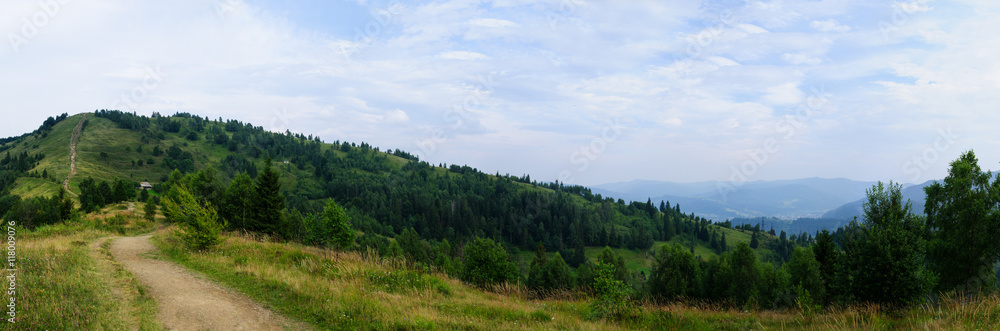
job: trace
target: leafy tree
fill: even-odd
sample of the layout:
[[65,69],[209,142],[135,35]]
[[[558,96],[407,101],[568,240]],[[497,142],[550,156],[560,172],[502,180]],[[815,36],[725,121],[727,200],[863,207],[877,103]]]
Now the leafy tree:
[[561,254],[557,252],[552,259],[547,262],[545,266],[545,282],[543,287],[547,289],[568,289],[574,287],[574,281],[571,269],[561,256]]
[[813,249],[809,248],[795,247],[791,260],[783,266],[790,276],[791,285],[800,288],[800,296],[808,296],[810,302],[814,299],[822,301],[825,295],[825,287],[821,273],[820,263],[816,259]]
[[412,228],[407,228],[397,237],[397,241],[402,249],[404,256],[411,261],[418,263],[428,263],[430,258],[429,252],[430,248],[426,241],[423,241],[417,232]]
[[887,187],[880,182],[867,191],[867,199],[864,203],[864,217],[863,224],[853,220],[845,232],[844,249],[845,255],[849,257],[844,265],[844,271],[850,282],[848,286],[852,297],[857,301],[900,306],[917,301],[934,286],[934,278],[924,267],[925,244],[921,236],[924,230],[921,220],[911,213],[911,203],[902,201],[901,185],[890,183]]
[[759,301],[761,293],[759,288],[762,282],[758,261],[756,256],[750,247],[745,243],[741,242],[733,252],[729,260],[729,267],[732,272],[733,276],[729,285],[728,295],[738,304],[743,304],[753,301]]
[[614,266],[602,262],[598,262],[595,268],[595,279],[594,288],[596,297],[590,306],[591,312],[593,317],[599,319],[604,318],[615,321],[625,319],[637,315],[637,309],[630,302],[628,286],[620,280],[616,279]]
[[464,251],[465,260],[462,272],[462,279],[474,285],[482,287],[492,285],[500,284],[516,280],[518,271],[516,266],[509,260],[509,256],[506,250],[499,244],[490,239],[477,238],[465,246]]
[[931,233],[928,251],[932,268],[940,277],[939,289],[945,291],[955,289],[963,289],[969,292],[977,292],[982,285],[988,285],[996,281],[993,267],[1000,257],[1000,175],[994,180],[990,173],[982,171],[973,151],[969,151],[951,163],[949,174],[942,183],[936,182],[925,188],[927,199],[925,206],[928,227]]
[[696,295],[700,284],[700,278],[701,272],[698,264],[693,255],[679,244],[675,244],[672,246],[662,245],[656,258],[649,281],[651,295],[662,300],[670,300],[681,297],[690,297]]
[[615,279],[623,282],[626,281],[627,271],[623,257],[619,255],[614,253],[609,247],[605,247],[602,251],[598,258],[598,261],[612,266],[613,276],[614,274]]
[[332,239],[333,244],[340,249],[346,249],[351,247],[354,243],[356,235],[350,224],[350,220],[345,210],[333,200],[329,199],[324,210],[323,217],[328,225],[331,229]]
[[217,244],[221,241],[220,233],[225,227],[225,223],[219,221],[216,211],[210,206],[201,206],[192,194],[183,186],[176,186],[172,188],[173,198],[163,200],[164,214],[168,216],[168,220],[179,224],[181,230],[178,234],[190,249],[204,250]]

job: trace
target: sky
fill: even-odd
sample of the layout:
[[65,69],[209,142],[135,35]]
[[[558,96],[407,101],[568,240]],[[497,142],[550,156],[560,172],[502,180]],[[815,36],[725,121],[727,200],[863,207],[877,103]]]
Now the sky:
[[140,114],[188,112],[211,118],[239,119],[274,131],[313,134],[327,141],[367,142],[383,149],[403,149],[431,163],[468,165],[489,173],[531,175],[534,180],[590,185],[639,179],[682,182],[775,180],[815,177],[916,183],[945,177],[950,162],[967,150],[975,150],[984,169],[998,170],[1000,143],[1000,2],[991,0],[911,1],[812,0],[622,1],[567,0],[427,1],[286,1],[214,0],[210,1],[14,0],[0,3],[0,136],[16,136],[36,129],[46,117],[112,108]]

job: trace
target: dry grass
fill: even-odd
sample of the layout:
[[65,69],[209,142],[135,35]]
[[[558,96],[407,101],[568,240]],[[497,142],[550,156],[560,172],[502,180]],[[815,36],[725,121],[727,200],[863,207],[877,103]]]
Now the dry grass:
[[662,305],[649,302],[643,303],[640,318],[615,323],[589,320],[588,295],[569,291],[550,293],[544,299],[518,285],[504,284],[483,290],[470,287],[459,281],[438,273],[423,273],[409,269],[403,261],[378,258],[372,254],[346,253],[293,244],[267,242],[268,238],[246,234],[228,234],[224,243],[210,251],[197,253],[186,250],[165,231],[155,241],[172,259],[236,288],[285,315],[308,322],[321,329],[470,329],[477,330],[540,329],[605,330],[624,329],[743,330],[777,329],[836,330],[923,329],[994,330],[1000,325],[1000,296],[977,298],[943,297],[938,306],[923,306],[904,311],[890,311],[874,305],[863,305],[810,313],[792,309],[780,311],[750,311],[713,305],[680,303]]
[[[16,324],[11,324],[6,321],[0,322],[0,330],[36,330],[105,329],[109,330],[158,329],[155,319],[156,309],[154,301],[143,294],[140,287],[129,274],[115,265],[108,256],[105,249],[97,245],[97,240],[114,234],[88,226],[86,221],[42,227],[34,231],[18,230],[17,239],[17,312]],[[9,297],[5,290],[2,297],[3,302],[8,302]]]

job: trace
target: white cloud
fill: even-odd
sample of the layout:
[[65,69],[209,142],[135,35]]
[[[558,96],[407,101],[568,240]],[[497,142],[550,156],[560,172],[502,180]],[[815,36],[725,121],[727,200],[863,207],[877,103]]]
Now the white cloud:
[[399,109],[387,112],[384,116],[384,122],[392,124],[400,124],[409,123],[410,119],[407,113]]
[[449,51],[440,53],[439,57],[446,59],[463,60],[467,61],[476,60],[484,60],[490,58],[483,54],[475,52],[461,51]]
[[766,93],[763,97],[763,101],[772,105],[793,105],[801,103],[805,97],[803,92],[798,87],[798,83],[792,82],[766,88]]
[[792,64],[799,65],[803,64],[814,65],[821,64],[822,60],[816,57],[803,53],[786,53],[781,56],[782,60]]
[[483,18],[479,18],[468,21],[470,25],[483,27],[494,28],[505,28],[517,26],[517,24],[511,21],[501,19]]
[[[0,50],[0,93],[3,135],[18,135],[37,127],[46,116],[103,108],[144,81],[146,68],[158,66],[168,74],[134,109],[140,113],[185,111],[214,117],[231,117],[278,129],[324,134],[324,139],[358,141],[417,152],[417,143],[439,129],[449,138],[427,159],[432,162],[465,163],[490,171],[530,173],[544,180],[555,179],[557,171],[570,167],[569,154],[602,133],[602,121],[623,118],[631,134],[611,146],[598,171],[576,173],[577,182],[591,183],[638,178],[673,179],[654,167],[644,168],[639,163],[669,164],[671,172],[688,180],[722,179],[743,154],[767,138],[783,135],[774,128],[781,116],[799,111],[821,89],[830,99],[805,122],[781,158],[771,159],[764,174],[887,179],[895,175],[900,151],[944,123],[956,127],[978,149],[995,150],[990,125],[1000,121],[1000,114],[988,111],[1000,107],[1000,48],[993,42],[1000,27],[998,4],[984,0],[942,1],[935,7],[959,9],[935,12],[924,0],[877,5],[859,0],[761,1],[709,8],[702,2],[574,2],[573,8],[563,8],[560,1],[509,0],[489,5],[461,0],[411,2],[367,40],[355,43],[355,30],[364,30],[378,4],[357,0],[361,21],[318,21],[294,12],[314,10],[291,2],[228,2],[239,5],[220,16],[215,6],[202,3],[167,3],[94,0],[67,5],[15,54],[7,43]],[[0,32],[16,32],[39,8],[35,3],[0,4]],[[876,22],[892,22],[894,10],[908,14],[886,40]],[[792,146],[819,146],[827,153],[804,153]],[[652,147],[664,158],[642,162]],[[847,164],[849,153],[858,153],[865,163]],[[678,154],[695,155],[682,161],[665,157]],[[291,116],[274,115],[275,109],[286,109]],[[983,162],[1000,163],[1000,158],[983,157]],[[799,159],[795,166],[779,160]]]

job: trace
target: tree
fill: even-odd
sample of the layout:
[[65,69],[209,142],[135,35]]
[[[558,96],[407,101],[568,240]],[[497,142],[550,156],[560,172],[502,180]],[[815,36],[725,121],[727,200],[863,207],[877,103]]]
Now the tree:
[[830,300],[835,294],[834,288],[836,271],[839,267],[842,253],[833,241],[833,237],[828,230],[822,230],[816,237],[816,242],[813,247],[813,251],[816,259],[820,266],[820,274],[823,282],[826,295],[824,299],[824,304],[829,304]]
[[963,289],[967,292],[974,293],[984,284],[996,282],[993,267],[1000,257],[1000,182],[1000,176],[991,182],[993,176],[988,172],[983,172],[973,151],[969,151],[951,163],[948,176],[944,179],[944,183],[936,182],[925,188],[927,196],[925,211],[927,218],[927,225],[931,234],[928,250],[932,268],[940,277],[939,290]]
[[741,242],[733,252],[729,259],[729,266],[733,276],[729,285],[728,295],[737,303],[742,304],[747,303],[752,300],[759,300],[760,293],[759,288],[761,284],[761,275],[759,269],[757,258],[752,249],[745,243]]
[[183,186],[178,185],[173,188],[173,198],[163,200],[164,209],[169,221],[178,223],[181,229],[179,235],[189,248],[199,250],[208,249],[221,241],[220,233],[225,227],[224,221],[220,223],[216,212],[211,206],[201,206],[190,192]]
[[598,262],[595,268],[595,279],[594,284],[595,298],[590,307],[594,318],[606,318],[610,320],[619,320],[636,315],[637,311],[630,303],[628,287],[623,281],[616,279],[615,275],[616,271],[614,266],[602,262]]
[[257,199],[253,180],[245,171],[237,175],[231,182],[225,193],[225,199],[223,211],[223,217],[228,220],[232,229],[243,230],[249,230],[253,222],[254,214],[254,203]]
[[812,248],[808,248],[796,247],[789,262],[784,265],[790,276],[791,285],[797,287],[804,296],[814,299],[822,301],[825,295],[825,288],[822,277],[820,265],[816,258]]
[[341,207],[332,199],[329,199],[324,210],[323,217],[325,219],[327,226],[331,227],[332,241],[335,246],[342,250],[350,248],[354,243],[356,235],[350,224],[350,220],[345,210]]
[[856,301],[890,305],[897,307],[917,301],[934,286],[934,278],[924,267],[925,244],[921,236],[924,230],[922,222],[910,211],[911,203],[902,201],[901,186],[890,182],[887,187],[880,182],[867,191],[867,198],[863,205],[864,213],[863,223],[852,221],[845,232],[844,247],[845,255],[849,257],[844,266],[844,272],[850,281],[849,286],[850,293]]
[[277,233],[282,222],[282,211],[285,207],[285,201],[281,193],[280,175],[271,166],[272,161],[269,156],[265,163],[265,168],[258,178],[256,186],[256,200],[254,205],[256,214],[250,228],[252,231],[272,234]]
[[699,266],[693,255],[679,244],[675,243],[672,247],[667,245],[661,245],[649,281],[650,291],[653,296],[663,300],[669,300],[682,297],[690,297],[696,294],[700,284],[699,278],[701,273]]
[[152,222],[155,218],[157,208],[156,204],[153,198],[149,197],[145,202],[144,211],[145,213],[144,218]]
[[614,274],[615,279],[624,282],[626,279],[627,271],[623,257],[619,255],[614,253],[609,247],[605,247],[601,254],[599,255],[598,260],[600,263],[604,263],[612,266],[613,276]]
[[509,256],[506,250],[499,244],[490,239],[478,238],[466,245],[463,251],[465,256],[464,267],[462,271],[462,279],[474,285],[482,287],[499,284],[516,280],[518,272],[516,266],[509,260]]
[[545,266],[545,279],[544,288],[549,289],[568,289],[574,287],[574,281],[571,269],[561,256],[561,254],[557,252],[552,259],[547,262]]
[[749,246],[749,247],[753,249],[757,249],[759,246],[758,232],[754,231],[756,232],[753,232]]

